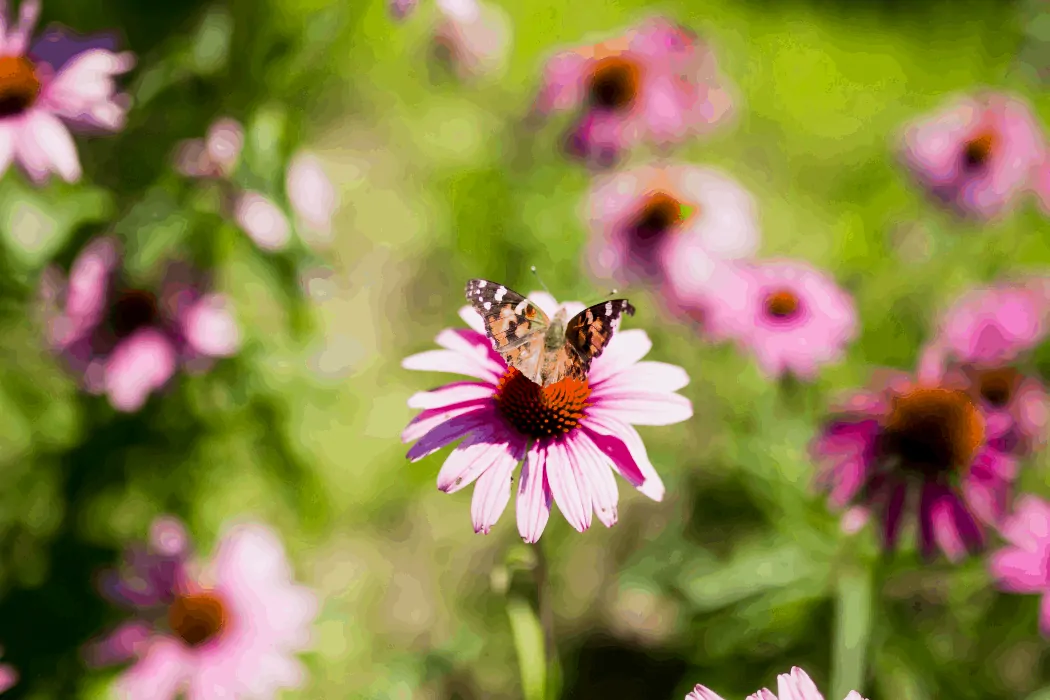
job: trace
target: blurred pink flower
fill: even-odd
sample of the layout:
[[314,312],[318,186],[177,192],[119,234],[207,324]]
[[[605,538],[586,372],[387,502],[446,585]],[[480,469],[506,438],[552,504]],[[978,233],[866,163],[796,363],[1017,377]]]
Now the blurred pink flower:
[[1045,136],[1029,105],[1016,96],[988,92],[980,94],[958,97],[931,114],[916,121],[905,129],[902,158],[916,180],[933,195],[963,213],[983,218],[993,218],[1013,208],[1021,195],[1039,187],[1041,172],[1046,169],[1047,151]]
[[180,364],[190,368],[206,368],[214,358],[235,354],[241,338],[222,296],[202,292],[199,283],[177,265],[170,265],[159,293],[126,284],[121,278],[118,242],[108,237],[93,240],[80,254],[70,269],[68,281],[53,269],[45,278],[45,285],[58,285],[43,295],[53,299],[56,307],[48,317],[49,343],[83,379],[85,386],[91,393],[106,394],[114,408],[132,413],[142,407],[150,394],[168,383]]
[[177,171],[187,177],[219,179],[230,177],[236,169],[244,143],[244,131],[240,123],[230,118],[222,118],[212,123],[204,139],[192,139],[181,142],[176,149],[175,166]]
[[[461,374],[480,380],[455,382],[409,398],[409,407],[423,409],[402,432],[404,442],[417,441],[406,456],[414,462],[464,437],[446,460],[437,478],[438,488],[451,494],[476,481],[472,504],[474,531],[488,533],[508,504],[514,469],[524,458],[516,505],[519,532],[527,543],[537,542],[547,524],[552,498],[573,528],[582,532],[591,525],[592,510],[606,527],[616,523],[618,495],[613,470],[650,498],[661,501],[665,489],[647,455],[643,441],[632,424],[667,425],[687,420],[692,414],[691,402],[675,393],[689,382],[682,368],[658,362],[638,362],[652,347],[644,330],[617,331],[603,353],[593,361],[587,381],[569,379],[541,388],[507,365],[485,336],[481,318],[468,306],[459,313],[471,329],[445,330],[436,339],[441,348],[406,358],[401,365],[407,369]],[[559,304],[547,293],[533,293],[529,299],[553,317]],[[584,309],[583,305],[572,301],[563,305],[570,316]]]
[[883,545],[887,551],[894,551],[909,498],[918,511],[920,553],[928,559],[938,547],[951,561],[960,560],[967,550],[975,551],[985,544],[983,524],[996,525],[1004,514],[1017,468],[1017,458],[1002,448],[1001,439],[1011,429],[1011,421],[996,413],[986,413],[952,377],[913,379],[902,374],[890,373],[872,391],[855,393],[835,412],[813,444],[813,456],[819,467],[817,484],[830,491],[830,504],[836,508],[854,504],[865,506],[880,521]]
[[845,348],[856,336],[858,322],[854,302],[828,275],[803,262],[773,260],[741,265],[738,269],[746,286],[746,293],[724,298],[725,302],[712,306],[704,321],[704,330],[715,339],[733,339],[754,354],[760,367],[767,375],[778,377],[788,372],[807,379],[814,378],[820,366],[841,359]]
[[469,79],[498,72],[505,65],[511,44],[511,25],[508,17],[499,7],[475,0],[436,0],[440,16],[433,37],[433,46],[437,57],[448,65],[460,79]]
[[258,192],[246,191],[237,196],[234,206],[234,220],[259,248],[269,251],[280,250],[287,246],[291,238],[291,229],[290,224],[283,210],[271,200]]
[[134,66],[132,53],[118,53],[100,48],[88,48],[73,57],[62,56],[62,65],[34,61],[28,50],[30,38],[40,12],[40,0],[24,0],[21,4],[17,25],[10,29],[6,7],[0,7],[0,148],[0,175],[16,160],[35,183],[44,183],[53,171],[70,183],[81,177],[81,166],[73,139],[65,122],[113,132],[123,127],[127,98],[116,94],[114,76],[127,72]]
[[990,573],[1001,589],[1013,593],[1043,595],[1040,612],[1040,629],[1045,636],[1050,636],[1050,570],[1047,565],[1050,560],[1050,504],[1034,495],[1026,495],[1020,499],[1014,511],[1004,522],[1000,532],[1010,544],[991,555],[988,562]]
[[[773,694],[769,689],[762,689],[755,693],[748,696],[747,700],[825,700],[808,675],[801,668],[793,667],[790,673],[778,675],[778,695]],[[723,700],[719,695],[702,685],[698,685],[686,696],[685,700]],[[844,700],[866,700],[856,691],[851,691]]]
[[756,203],[750,193],[738,183],[717,170],[682,164],[639,167],[600,178],[591,191],[587,216],[593,234],[588,264],[595,275],[622,283],[650,279],[662,280],[671,264],[689,249],[719,259],[737,259],[751,256],[759,247],[760,237]]
[[578,121],[568,137],[567,145],[570,153],[598,165],[609,165],[616,161],[623,150],[643,141],[667,146],[712,129],[731,113],[731,101],[710,49],[689,30],[666,19],[656,18],[646,21],[617,38],[597,44],[559,53],[550,59],[545,68],[542,86],[533,108],[534,115],[542,118],[553,112],[580,111]]
[[122,700],[169,700],[182,693],[191,698],[275,698],[281,688],[298,688],[307,674],[295,655],[311,644],[311,627],[319,609],[315,593],[295,582],[281,542],[271,529],[257,524],[245,524],[226,530],[211,561],[202,562],[191,556],[184,528],[173,519],[164,519],[154,528],[148,548],[134,552],[121,572],[113,572],[104,578],[103,593],[135,611],[135,617],[87,648],[89,662],[98,665],[134,662],[115,682],[116,696]]
[[331,236],[331,221],[337,205],[336,192],[319,159],[311,153],[298,153],[291,161],[286,176],[286,192],[299,226],[326,240]]
[[400,21],[405,19],[415,11],[420,0],[387,0],[387,4],[388,10],[394,19]]
[[1047,301],[1036,288],[1025,285],[1002,284],[997,286],[972,290],[961,296],[942,317],[936,342],[945,352],[961,362],[993,366],[1014,360],[1021,353],[1034,347],[1046,337]]

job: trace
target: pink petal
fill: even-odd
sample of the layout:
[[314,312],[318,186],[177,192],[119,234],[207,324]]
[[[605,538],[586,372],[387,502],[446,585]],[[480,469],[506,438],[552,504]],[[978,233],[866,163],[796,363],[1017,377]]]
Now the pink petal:
[[41,4],[39,0],[24,0],[21,4],[19,10],[19,19],[15,28],[8,33],[4,47],[4,54],[18,56],[25,54],[33,30],[39,17]]
[[471,505],[471,514],[473,526],[476,533],[488,534],[504,511],[510,498],[513,471],[524,454],[524,443],[518,449],[518,454],[509,459],[497,460],[482,472],[475,485]]
[[428,392],[419,392],[408,398],[408,407],[418,409],[433,409],[444,408],[455,404],[484,399],[493,397],[494,387],[490,384],[478,382],[464,382],[452,383]]
[[0,127],[0,176],[2,176],[9,168],[15,156],[15,133],[9,128]]
[[269,199],[259,193],[250,191],[242,194],[235,203],[234,216],[237,223],[262,250],[273,251],[283,249],[289,242],[291,234],[290,225],[283,211]]
[[149,545],[152,550],[164,556],[175,557],[186,553],[190,545],[190,538],[183,523],[177,518],[169,516],[162,516],[155,519],[150,525]]
[[637,363],[625,370],[607,378],[600,383],[591,378],[590,382],[593,392],[603,395],[614,394],[619,392],[632,393],[640,392],[658,394],[675,392],[689,384],[690,378],[684,369],[678,366],[660,362],[647,361]]
[[1046,637],[1050,637],[1050,595],[1044,595],[1041,601],[1040,606],[1039,620],[1041,633]]
[[521,471],[516,507],[516,513],[519,533],[526,543],[535,543],[540,538],[549,518],[552,497],[545,473],[545,463],[547,459],[547,448],[537,441],[528,452]]
[[[584,427],[590,437],[612,463],[614,468],[642,493],[655,501],[661,501],[665,490],[662,481],[650,461],[641,437],[631,425],[624,423],[616,416],[592,410],[585,420]],[[640,475],[643,479],[640,483],[635,480]]]
[[133,412],[142,407],[150,393],[164,385],[174,375],[176,364],[176,352],[170,341],[162,333],[150,328],[138,331],[118,345],[105,363],[105,390],[113,406],[120,411]]
[[458,374],[483,380],[495,385],[502,373],[496,374],[489,364],[466,356],[458,352],[446,350],[431,350],[405,358],[401,364],[404,369]]
[[590,383],[597,384],[607,380],[625,370],[640,361],[652,348],[652,343],[643,329],[636,329],[618,330],[601,356],[594,360],[588,378]]
[[495,409],[490,399],[481,399],[423,411],[411,420],[401,434],[402,442],[407,443],[417,440],[441,425],[456,417],[486,409],[491,413]]
[[227,301],[221,295],[213,294],[204,297],[186,311],[182,320],[183,330],[189,343],[198,352],[209,357],[228,357],[234,354],[240,346],[241,339],[239,327],[229,310]]
[[801,668],[793,667],[790,674],[782,674],[778,676],[778,690],[777,695],[780,700],[825,700],[809,677]]
[[747,696],[746,700],[778,700],[776,696],[770,690],[766,689],[762,689],[757,692],[751,695]]
[[20,677],[18,673],[13,666],[6,664],[0,664],[0,693],[5,692],[15,685],[16,685]]
[[86,663],[94,667],[102,667],[125,663],[139,657],[146,644],[151,638],[153,631],[150,625],[144,622],[137,621],[123,623],[105,637],[91,644],[85,649]]
[[493,430],[487,432],[479,431],[471,435],[451,452],[439,472],[437,479],[437,489],[447,493],[453,493],[469,485],[487,470],[508,462],[515,466],[524,456],[524,441],[512,438],[501,431]]
[[483,319],[470,305],[459,308],[458,313],[462,320],[474,331],[484,336],[486,332]]
[[470,330],[458,329],[446,329],[436,337],[435,342],[441,347],[475,359],[495,376],[500,377],[506,370],[506,364],[502,359],[492,348],[490,341],[485,337]]
[[576,457],[573,451],[574,446],[563,440],[553,440],[547,446],[548,453],[545,471],[553,498],[566,519],[577,531],[582,532],[590,528],[592,515],[592,505],[589,485],[577,463]]
[[482,409],[456,416],[435,427],[429,432],[420,438],[418,442],[409,449],[406,457],[411,461],[416,461],[442,448],[479,429],[484,429],[491,426],[497,419],[491,410]]
[[590,484],[593,506],[599,520],[609,528],[618,521],[618,491],[616,481],[606,457],[590,438],[585,431],[577,431],[573,436],[573,447],[578,466],[583,476]]
[[1032,552],[1011,548],[1005,548],[994,553],[988,558],[989,573],[997,582],[1000,588],[1013,593],[1030,594],[1050,591],[1050,579],[1047,569],[1049,563],[1047,550]]
[[300,153],[293,158],[286,176],[286,188],[291,206],[298,216],[310,227],[325,234],[329,231],[332,217],[336,207],[336,196],[334,188],[317,157],[307,153]]
[[190,671],[190,663],[178,642],[164,637],[157,637],[151,642],[148,650],[139,662],[134,665],[119,678],[114,687],[115,695],[120,700],[171,700],[188,679]]
[[677,394],[669,393],[639,393],[629,394],[625,392],[610,396],[603,393],[600,397],[595,397],[595,405],[592,411],[599,410],[604,415],[615,415],[619,420],[636,425],[665,426],[688,420],[693,414],[692,403],[687,399]]
[[65,181],[73,183],[81,177],[81,169],[74,142],[68,130],[56,116],[41,110],[31,110],[24,118],[22,135],[24,146],[18,147],[25,163],[26,155],[32,152],[33,163],[42,165],[45,170],[55,170]]
[[244,133],[242,125],[236,120],[229,118],[221,118],[212,123],[208,130],[205,142],[205,148],[209,160],[219,167],[221,173],[232,174],[239,160],[244,142]]
[[1004,537],[1015,545],[1029,551],[1034,551],[1040,547],[1050,546],[1050,504],[1033,495],[1024,495],[1016,505],[1013,513],[1002,526],[1002,533]]
[[697,684],[691,692],[686,696],[685,700],[724,700],[721,696],[703,685]]

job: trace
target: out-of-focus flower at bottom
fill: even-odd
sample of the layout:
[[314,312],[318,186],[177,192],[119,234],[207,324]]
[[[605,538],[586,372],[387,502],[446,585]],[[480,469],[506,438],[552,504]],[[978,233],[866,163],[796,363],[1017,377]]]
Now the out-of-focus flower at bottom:
[[[793,667],[789,674],[780,674],[777,679],[778,683],[777,694],[767,689],[762,689],[755,693],[748,696],[747,700],[825,700],[823,696],[805,671],[797,667]],[[721,696],[704,686],[699,684],[686,696],[685,700],[724,700]],[[855,690],[849,693],[844,700],[866,700]]]
[[1039,498],[1029,495],[1020,499],[1015,510],[1005,521],[1000,532],[1010,545],[991,555],[988,563],[991,574],[1001,589],[1013,593],[1042,595],[1039,620],[1041,630],[1044,635],[1050,637],[1050,568],[1046,565],[1050,558],[1050,504]]
[[118,241],[107,237],[91,241],[74,262],[66,279],[55,269],[45,275],[41,295],[45,301],[49,344],[82,379],[86,389],[92,393],[107,395],[115,409],[132,413],[142,407],[151,393],[167,384],[180,366],[191,371],[205,371],[215,358],[231,356],[240,346],[240,333],[223,296],[205,292],[199,275],[184,266],[170,263],[158,291],[130,284],[122,275]]
[[[11,665],[5,664],[0,664],[0,693],[4,693],[17,683],[19,679],[19,674]],[[0,649],[0,654],[2,654],[3,649]]]
[[180,522],[165,517],[156,521],[147,546],[131,550],[121,571],[107,572],[100,581],[104,596],[134,611],[134,617],[86,648],[86,658],[92,665],[132,664],[114,683],[119,700],[169,700],[184,692],[189,698],[274,698],[281,688],[298,688],[307,675],[296,654],[311,645],[311,627],[319,606],[314,592],[294,582],[292,571],[279,538],[270,528],[257,524],[243,524],[227,529],[210,560],[201,561],[190,550],[189,540]]

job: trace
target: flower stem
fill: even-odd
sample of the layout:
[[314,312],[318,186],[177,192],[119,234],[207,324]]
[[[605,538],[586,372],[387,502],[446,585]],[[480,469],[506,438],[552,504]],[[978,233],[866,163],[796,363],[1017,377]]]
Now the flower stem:
[[547,700],[553,700],[557,697],[560,684],[560,667],[557,651],[549,565],[542,539],[534,545],[536,560],[534,572],[537,600],[537,607],[544,638],[545,657],[547,661]]

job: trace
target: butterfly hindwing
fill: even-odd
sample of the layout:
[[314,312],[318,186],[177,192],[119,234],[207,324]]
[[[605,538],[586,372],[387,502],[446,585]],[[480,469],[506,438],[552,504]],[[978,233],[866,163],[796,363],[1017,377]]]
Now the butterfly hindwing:
[[515,367],[531,379],[538,381],[544,342],[544,334],[549,324],[549,319],[543,311],[520,294],[504,286],[487,280],[473,279],[467,283],[466,297],[483,320],[487,335],[493,343],[495,350],[501,354],[508,365]]
[[566,345],[578,355],[582,364],[582,370],[585,377],[593,359],[601,355],[618,325],[622,315],[633,315],[635,310],[626,299],[616,299],[592,306],[584,310],[569,320],[565,330]]

